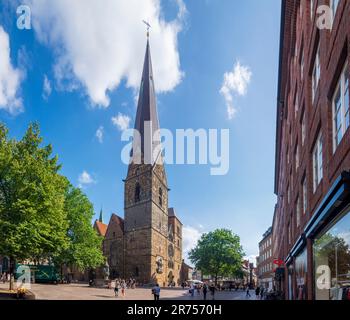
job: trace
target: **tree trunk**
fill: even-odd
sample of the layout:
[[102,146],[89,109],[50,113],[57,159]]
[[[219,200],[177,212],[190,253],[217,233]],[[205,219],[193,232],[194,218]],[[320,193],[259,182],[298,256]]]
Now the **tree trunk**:
[[10,257],[9,263],[10,265],[9,264],[10,277],[9,290],[13,290],[14,288],[14,276],[13,278],[15,266],[15,261],[13,257]]

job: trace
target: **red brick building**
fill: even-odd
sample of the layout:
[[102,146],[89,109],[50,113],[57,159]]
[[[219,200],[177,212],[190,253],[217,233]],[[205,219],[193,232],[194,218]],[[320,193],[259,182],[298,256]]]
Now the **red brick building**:
[[[350,0],[282,0],[282,11],[280,58],[278,93],[275,180],[275,192],[278,198],[273,221],[273,238],[275,258],[284,261],[285,274],[281,279],[281,287],[287,299],[341,300],[350,299],[350,240],[349,173],[350,167],[349,90],[350,18]],[[319,28],[323,17],[327,17],[327,8],[332,9],[328,17],[331,21],[331,28]]]

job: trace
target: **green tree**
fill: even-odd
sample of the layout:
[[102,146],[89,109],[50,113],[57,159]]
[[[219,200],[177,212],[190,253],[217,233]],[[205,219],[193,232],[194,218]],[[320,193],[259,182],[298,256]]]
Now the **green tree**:
[[240,243],[240,238],[229,230],[225,229],[219,229],[202,235],[201,239],[198,242],[196,247],[190,251],[189,258],[196,268],[202,271],[203,274],[211,275],[215,280],[215,286],[219,277],[231,276],[240,274],[242,269],[242,262],[244,254],[242,247]]
[[91,225],[91,221],[94,215],[93,206],[85,194],[79,189],[69,185],[66,191],[65,200],[65,209],[68,221],[67,236],[69,240],[69,246],[53,259],[59,265],[76,266],[79,270],[84,271],[89,268],[94,268],[99,266],[105,261],[102,252],[102,239],[96,232]]
[[30,259],[36,261],[48,258],[59,253],[67,247],[68,243],[66,232],[68,226],[66,217],[65,204],[65,192],[67,188],[67,180],[58,173],[60,167],[57,157],[52,157],[52,145],[41,147],[42,141],[38,124],[31,124],[21,140],[9,139],[7,127],[0,123],[0,232],[1,236],[0,249],[0,254],[9,257],[12,265],[14,261]]

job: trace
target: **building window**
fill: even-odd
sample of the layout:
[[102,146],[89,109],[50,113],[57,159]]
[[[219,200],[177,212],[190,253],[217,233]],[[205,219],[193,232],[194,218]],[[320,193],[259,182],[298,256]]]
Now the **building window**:
[[345,133],[349,127],[349,69],[347,65],[346,65],[343,70],[336,88],[332,103],[333,107],[333,119],[334,152],[341,141]]
[[288,243],[290,246],[291,242],[291,226],[289,222],[288,227]]
[[313,191],[316,192],[316,190],[320,183],[323,177],[323,169],[322,148],[322,135],[320,134],[315,144],[315,146],[313,152]]
[[302,117],[301,129],[302,133],[302,146],[304,146],[306,134],[306,130],[305,115],[305,110]]
[[319,82],[320,78],[320,44],[318,44],[318,46],[315,59],[312,75],[312,102],[314,103],[315,98]]
[[302,81],[304,77],[305,59],[304,56],[304,51],[303,47],[305,46],[302,45],[301,55],[300,66],[300,76]]
[[303,214],[306,214],[307,208],[307,184],[306,175],[305,177],[302,184],[303,194]]
[[135,198],[135,201],[136,203],[140,201],[141,188],[139,183],[137,183],[135,189],[135,196],[134,194]]
[[159,188],[159,204],[162,208],[163,202],[163,193],[162,188]]
[[297,145],[295,153],[295,159],[296,171],[298,170],[299,166],[299,146]]
[[331,0],[331,6],[333,18],[333,20],[336,14],[339,2],[339,0]]
[[296,91],[294,101],[295,113],[295,117],[296,119],[299,110],[298,91],[297,93]]
[[298,197],[296,204],[296,219],[297,227],[301,226],[300,225],[300,198]]

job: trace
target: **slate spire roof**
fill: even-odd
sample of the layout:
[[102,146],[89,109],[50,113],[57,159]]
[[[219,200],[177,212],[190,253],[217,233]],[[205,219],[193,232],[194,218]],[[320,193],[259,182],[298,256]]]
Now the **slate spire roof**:
[[[160,142],[160,138],[156,135],[156,139],[153,139],[152,147],[144,141],[145,137],[151,143],[151,137],[154,137],[154,133],[160,129],[159,124],[156,101],[156,97],[152,65],[149,40],[147,38],[147,43],[142,76],[139,95],[137,111],[134,130],[135,129],[139,131],[141,137],[140,146],[136,146],[141,150],[141,154],[146,156],[149,151],[153,151]],[[134,144],[133,150],[136,149]],[[157,159],[154,159],[153,163]]]

